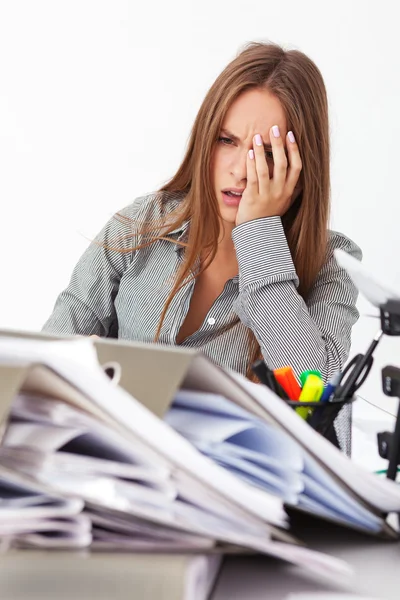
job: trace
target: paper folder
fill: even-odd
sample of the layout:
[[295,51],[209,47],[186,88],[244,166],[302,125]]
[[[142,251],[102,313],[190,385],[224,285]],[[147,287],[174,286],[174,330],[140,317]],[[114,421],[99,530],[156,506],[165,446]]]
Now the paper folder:
[[29,600],[33,597],[50,600],[60,596],[60,589],[76,600],[95,598],[99,600],[131,600],[135,598],[150,600],[206,600],[210,595],[220,567],[220,557],[216,555],[205,556],[170,554],[136,554],[115,552],[111,553],[85,553],[29,551],[14,551],[3,554],[0,566],[0,596],[20,600]]
[[[387,513],[400,512],[400,487],[364,471],[354,464],[337,449],[313,430],[277,397],[263,386],[245,382],[244,378],[232,372],[225,371],[214,364],[202,353],[191,349],[106,339],[92,339],[101,365],[115,361],[121,368],[121,386],[155,414],[162,417],[170,406],[176,391],[181,388],[221,394],[261,419],[284,431],[301,446],[304,451],[323,467],[326,473],[363,507],[381,518],[380,536],[395,539],[399,533],[386,521]],[[7,384],[1,387],[1,400],[0,413],[4,422],[16,390],[21,389],[28,391],[49,391],[56,386],[58,397],[70,396],[75,392],[54,373],[40,365],[32,365],[29,369],[3,366],[0,374]],[[0,330],[0,336],[40,339],[66,339],[45,334]],[[77,403],[82,403],[82,395],[76,394]]]

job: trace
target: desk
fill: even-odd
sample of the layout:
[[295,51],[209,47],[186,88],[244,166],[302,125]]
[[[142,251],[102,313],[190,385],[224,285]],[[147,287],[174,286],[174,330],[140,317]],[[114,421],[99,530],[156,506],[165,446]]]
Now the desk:
[[342,591],[350,591],[354,594],[377,598],[381,600],[398,600],[400,596],[400,542],[388,542],[374,539],[354,532],[332,527],[316,521],[307,530],[296,526],[297,534],[311,547],[345,560],[354,568],[356,574],[352,585],[346,589],[309,578],[290,565],[261,556],[249,557],[229,557],[225,562],[211,600],[284,600],[290,592]]
[[[8,600],[146,600],[147,595],[144,589],[138,590],[139,579],[132,566],[131,555],[126,553],[104,553],[47,551],[33,552],[36,560],[32,560],[32,551],[14,551],[0,555],[0,599]],[[328,538],[327,527],[319,524],[304,531],[301,537],[313,547],[327,551],[331,554],[346,560],[355,568],[356,576],[352,586],[347,591],[384,600],[398,600],[400,581],[400,543],[375,540],[349,531],[333,529],[329,532],[329,544],[320,537]],[[226,558],[211,600],[284,600],[290,592],[335,591],[345,590],[322,582],[316,578],[311,578],[290,565],[262,556],[231,556]],[[158,600],[167,600],[161,592]],[[152,587],[151,576],[145,580]],[[168,578],[168,572],[163,575]]]

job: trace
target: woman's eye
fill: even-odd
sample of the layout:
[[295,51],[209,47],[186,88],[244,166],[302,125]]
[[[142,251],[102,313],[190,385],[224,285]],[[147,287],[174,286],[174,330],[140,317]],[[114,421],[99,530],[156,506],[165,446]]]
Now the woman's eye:
[[[217,141],[226,145],[230,145],[234,142],[229,138],[225,137],[219,137]],[[265,151],[265,155],[267,160],[272,160],[273,162],[273,152],[271,151]]]
[[224,137],[220,137],[219,136],[218,141],[223,143],[225,144],[229,144],[233,141],[229,138]]

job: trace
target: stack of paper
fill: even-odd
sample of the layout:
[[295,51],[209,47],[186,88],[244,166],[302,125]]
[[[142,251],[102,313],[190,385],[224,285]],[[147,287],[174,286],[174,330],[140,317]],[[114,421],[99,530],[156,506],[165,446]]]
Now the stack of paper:
[[112,384],[99,366],[92,342],[84,339],[65,342],[45,342],[0,338],[0,365],[18,370],[18,366],[26,369],[20,394],[15,397],[11,407],[11,416],[4,436],[0,459],[3,464],[39,482],[48,489],[68,497],[76,495],[85,503],[85,516],[91,519],[94,544],[102,548],[121,547],[143,550],[168,549],[209,550],[211,546],[229,549],[242,548],[268,554],[291,562],[330,578],[348,575],[349,569],[343,562],[306,548],[287,533],[288,522],[281,498],[267,490],[253,485],[218,465],[200,452],[187,440],[121,388]]
[[295,441],[289,435],[257,417],[219,395],[196,392],[188,390],[181,390],[176,394],[173,405],[165,417],[166,422],[193,443],[201,452],[244,480],[281,498],[286,504],[307,510],[317,515],[373,532],[380,532],[383,519],[364,507],[345,490]]
[[34,485],[27,484],[14,472],[0,467],[0,537],[2,550],[12,547],[69,547],[73,548],[84,547],[92,542],[91,523],[88,516],[81,514],[84,507],[83,501],[78,498],[67,498],[50,494]]
[[[78,490],[81,496],[85,498],[89,507],[101,505],[101,510],[90,508],[86,511],[93,524],[93,545],[100,547],[118,547],[134,549],[159,549],[168,547],[176,550],[213,547],[215,541],[211,535],[211,528],[215,526],[224,527],[224,519],[216,519],[212,511],[206,511],[192,501],[191,494],[173,478],[171,469],[148,459],[144,450],[129,443],[109,427],[60,400],[36,396],[19,395],[14,400],[9,421],[0,450],[0,457],[3,463],[61,491],[73,494]],[[111,510],[123,511],[123,517],[114,515]],[[171,529],[175,525],[182,526],[181,530]],[[194,536],[192,521],[196,521]],[[149,519],[149,523],[144,523],[143,519]]]

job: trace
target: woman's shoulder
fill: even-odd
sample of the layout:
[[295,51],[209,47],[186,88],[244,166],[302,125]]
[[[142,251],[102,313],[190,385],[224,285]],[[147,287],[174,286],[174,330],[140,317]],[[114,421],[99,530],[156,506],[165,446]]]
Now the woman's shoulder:
[[361,261],[362,259],[362,251],[360,247],[350,238],[346,235],[340,232],[333,230],[329,230],[327,249],[327,260],[330,261],[334,260],[334,249],[340,249],[346,252]]
[[145,223],[164,223],[172,212],[178,208],[184,196],[182,193],[176,192],[153,191],[137,197],[130,203],[117,212],[116,215],[121,217],[128,222],[141,225]]
[[113,248],[123,248],[125,252],[129,248],[134,248],[142,243],[145,232],[149,232],[158,234],[158,229],[162,230],[167,222],[169,216],[180,204],[182,197],[175,193],[155,191],[137,197],[129,204],[116,211],[108,220],[94,240],[102,245],[106,244]]

